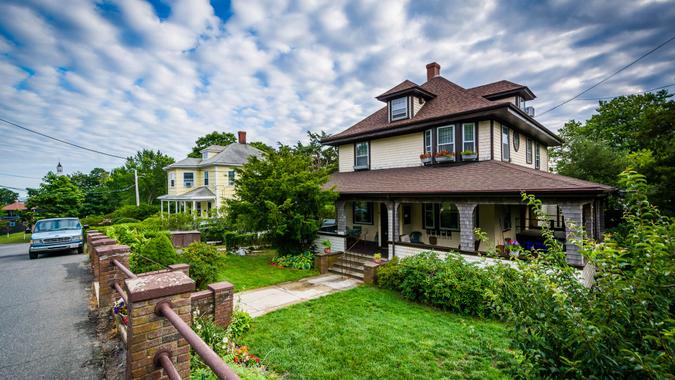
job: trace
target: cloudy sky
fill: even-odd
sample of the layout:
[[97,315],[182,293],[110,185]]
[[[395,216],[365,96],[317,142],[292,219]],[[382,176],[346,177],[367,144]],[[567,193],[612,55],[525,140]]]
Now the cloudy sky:
[[[405,79],[424,83],[426,63],[438,61],[444,77],[466,88],[503,79],[528,85],[538,97],[532,104],[539,113],[572,96],[675,35],[675,3],[671,1],[495,1],[370,1],[294,1],[160,0],[154,1],[0,0],[0,117],[60,138],[125,157],[142,148],[159,149],[179,160],[186,155],[196,138],[211,131],[248,131],[249,140],[290,143],[303,139],[307,130],[335,133],[355,123],[382,105],[373,97]],[[68,172],[120,166],[120,160],[77,150],[0,123],[0,185],[24,188],[38,185],[39,179],[60,160]],[[585,99],[633,93],[675,83],[675,40],[581,98]],[[554,131],[569,119],[584,119],[592,113],[598,101],[581,99],[537,118]]]

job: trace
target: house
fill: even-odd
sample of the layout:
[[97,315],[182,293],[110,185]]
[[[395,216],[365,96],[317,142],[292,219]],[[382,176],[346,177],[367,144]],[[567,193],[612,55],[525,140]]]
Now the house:
[[162,212],[175,213],[181,212],[194,213],[201,215],[208,215],[211,210],[217,210],[223,205],[225,200],[233,197],[237,168],[243,165],[251,157],[263,158],[263,152],[246,143],[246,132],[238,131],[238,142],[226,146],[212,145],[201,151],[202,158],[193,158],[189,157],[167,166],[163,169],[167,172],[168,188],[168,194],[159,197]]
[[28,209],[23,202],[17,200],[10,204],[4,206],[1,210],[3,211],[4,215],[0,215],[0,219],[5,220],[8,222],[7,226],[8,232],[15,232],[22,231],[26,228],[20,223],[20,217],[22,212]]
[[[528,248],[544,246],[540,231],[543,224],[549,225],[565,246],[569,263],[581,266],[584,262],[570,239],[570,224],[583,227],[590,237],[600,239],[603,231],[603,211],[606,198],[612,187],[550,173],[548,148],[561,145],[561,138],[534,119],[534,109],[526,104],[536,97],[527,86],[504,80],[471,88],[463,88],[440,75],[440,64],[427,64],[427,81],[420,85],[406,80],[375,98],[385,105],[349,128],[323,140],[323,144],[337,147],[339,152],[339,171],[332,175],[327,185],[340,193],[336,205],[337,233],[321,232],[318,240],[331,240],[334,251],[365,254],[380,252],[385,256],[402,258],[429,250],[441,251],[456,250],[469,254],[502,248],[515,240]],[[547,218],[539,220],[520,199],[523,191],[534,194],[544,202]],[[476,227],[488,234],[488,240],[479,242],[473,234]]]

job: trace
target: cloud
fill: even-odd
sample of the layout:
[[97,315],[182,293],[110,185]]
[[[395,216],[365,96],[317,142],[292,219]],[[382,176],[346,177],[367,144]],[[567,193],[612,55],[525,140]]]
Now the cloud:
[[[250,140],[291,143],[304,138],[307,130],[337,133],[383,106],[373,97],[406,79],[424,83],[426,62],[440,62],[443,76],[467,88],[503,78],[528,85],[539,97],[532,104],[539,112],[571,97],[675,34],[675,8],[666,2],[519,1],[515,2],[408,1],[304,0],[233,1],[230,9],[214,9],[208,0],[175,0],[162,2],[161,12],[147,2],[126,0],[103,2],[72,0],[67,7],[59,0],[8,0],[0,3],[0,117],[91,147],[127,156],[142,148],[158,149],[180,159],[186,155],[197,137],[214,130],[229,131],[248,130]],[[0,124],[0,134],[12,143],[0,145],[0,172],[40,177],[60,160],[68,171],[88,171],[96,166],[111,168],[120,164],[119,160],[79,151]],[[586,95],[592,97],[639,91],[675,82],[675,42]],[[594,102],[572,102],[539,119],[554,131],[569,119],[584,119],[594,111]],[[0,184],[21,187],[35,184],[23,179],[0,177]]]

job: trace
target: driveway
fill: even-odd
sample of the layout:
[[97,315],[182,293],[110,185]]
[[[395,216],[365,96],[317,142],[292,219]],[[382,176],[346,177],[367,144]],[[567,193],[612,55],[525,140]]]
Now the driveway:
[[87,257],[81,254],[69,253],[53,253],[41,256],[36,260],[28,260],[28,244],[0,245],[0,379],[95,379],[100,378],[100,365],[95,359],[96,348],[95,323],[88,320],[88,305],[91,280]]

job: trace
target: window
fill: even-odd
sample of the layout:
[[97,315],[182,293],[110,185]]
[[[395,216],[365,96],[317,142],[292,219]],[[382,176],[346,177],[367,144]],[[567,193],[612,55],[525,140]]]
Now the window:
[[373,203],[364,201],[353,201],[353,223],[358,224],[373,224]]
[[171,172],[169,175],[169,179],[170,187],[175,187],[176,174],[175,172]]
[[502,126],[502,160],[505,161],[510,161],[510,151],[509,132],[509,128],[505,126]]
[[462,146],[463,151],[472,151],[474,155],[476,151],[475,148],[475,127],[474,123],[464,123],[463,126],[463,148]]
[[535,169],[540,169],[540,146],[538,142],[536,143],[535,144]]
[[449,125],[451,126],[446,126],[437,128],[437,152],[446,151],[453,152],[455,151],[454,144],[454,125]]
[[429,203],[425,203],[424,205],[423,203],[423,227],[426,229],[431,229],[435,228],[435,215],[434,204]]
[[526,102],[524,98],[519,96],[517,96],[516,99],[516,106],[522,110],[525,110],[526,106]]
[[399,120],[404,119],[408,117],[408,98],[406,97],[394,99],[390,102],[390,106],[391,112],[390,117],[391,121]]
[[183,173],[183,177],[184,187],[189,188],[190,188],[193,186],[194,182],[194,173]]
[[235,172],[234,170],[230,170],[228,173],[228,185],[230,186],[234,186],[235,182]]
[[532,143],[533,145],[532,139],[528,137],[526,140],[526,163],[528,164],[532,164],[532,147],[533,149]]
[[355,158],[354,169],[367,169],[369,166],[369,142],[361,142],[355,144]]
[[440,230],[459,230],[459,214],[458,210],[454,204],[450,203],[444,203],[440,205],[439,226]]
[[504,231],[505,230],[509,230],[512,228],[511,213],[511,207],[509,206],[504,206],[503,222],[502,226]]
[[426,130],[424,134],[424,152],[427,153],[431,153],[433,152],[433,148],[432,141],[433,141],[432,134],[432,130]]
[[204,152],[202,152],[202,160],[204,160],[208,159],[208,152],[206,151]]
[[514,130],[513,135],[513,143],[514,151],[518,152],[519,150],[520,140],[520,136],[518,132]]
[[204,173],[204,186],[208,186],[209,184],[209,173],[210,172],[206,171]]

